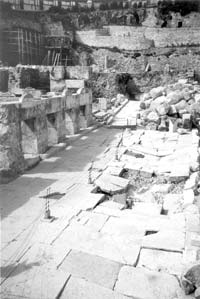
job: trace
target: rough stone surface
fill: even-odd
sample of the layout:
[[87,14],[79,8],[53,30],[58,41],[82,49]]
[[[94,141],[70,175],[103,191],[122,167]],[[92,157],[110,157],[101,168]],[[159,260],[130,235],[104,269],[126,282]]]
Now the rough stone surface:
[[123,266],[119,274],[118,280],[115,287],[115,290],[128,296],[132,296],[133,298],[146,299],[157,299],[155,298],[172,299],[177,298],[177,291],[180,289],[178,281],[175,277],[168,274],[159,273],[154,271],[150,271],[145,269],[135,268],[127,266]]
[[151,270],[161,272],[166,272],[172,274],[178,275],[179,277],[182,273],[183,267],[183,261],[182,254],[180,253],[164,251],[148,249],[142,249],[140,253],[139,262],[137,266],[138,267],[144,267]]
[[103,298],[108,299],[126,299],[127,297],[123,295],[93,283],[88,282],[84,279],[78,278],[72,276],[66,286],[61,296],[61,299],[67,299],[65,298],[74,299],[79,299],[77,298],[86,299],[94,299],[92,298],[101,299]]
[[125,191],[127,188],[129,184],[129,180],[128,180],[118,177],[112,175],[104,174],[102,176],[95,181],[95,185],[101,189],[103,191],[110,194],[114,194]]
[[74,250],[72,250],[65,259],[60,268],[61,269],[77,277],[85,279],[87,281],[94,283],[110,289],[113,289],[116,280],[120,269],[121,268],[121,264],[112,261],[101,257]]
[[171,230],[163,230],[151,235],[145,236],[143,239],[143,241],[142,246],[146,248],[159,249],[167,250],[172,251],[182,252],[183,248],[184,248],[185,236],[183,232],[179,232]]

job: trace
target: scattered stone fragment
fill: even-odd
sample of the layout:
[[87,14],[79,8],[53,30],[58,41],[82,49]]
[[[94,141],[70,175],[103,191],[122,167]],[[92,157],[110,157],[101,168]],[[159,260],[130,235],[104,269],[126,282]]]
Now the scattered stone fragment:
[[186,295],[188,295],[194,292],[196,288],[199,288],[200,286],[200,264],[197,264],[189,269],[183,276],[181,280],[182,280],[182,285]]
[[112,195],[121,192],[125,192],[129,184],[129,180],[118,177],[111,175],[107,174],[103,174],[95,181],[95,185],[101,189],[102,191]]

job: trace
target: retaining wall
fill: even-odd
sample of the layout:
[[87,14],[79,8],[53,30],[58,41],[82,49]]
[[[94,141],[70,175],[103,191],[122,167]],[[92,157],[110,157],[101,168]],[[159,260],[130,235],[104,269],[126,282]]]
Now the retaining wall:
[[120,26],[108,26],[105,28],[109,28],[110,35],[106,36],[97,35],[96,30],[80,31],[76,31],[76,40],[81,43],[91,46],[99,48],[112,48],[116,47],[120,49],[131,50],[143,50],[148,49],[153,46],[160,48],[167,47],[182,45],[200,45],[200,32],[199,28],[158,28],[142,27]]

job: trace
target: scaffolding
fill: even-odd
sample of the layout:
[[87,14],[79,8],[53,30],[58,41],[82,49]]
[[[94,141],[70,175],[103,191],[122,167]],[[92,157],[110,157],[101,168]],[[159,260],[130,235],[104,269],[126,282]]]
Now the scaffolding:
[[6,62],[10,65],[15,65],[19,63],[26,64],[40,64],[44,55],[44,39],[41,33],[36,31],[17,27],[18,28],[7,29],[3,30],[2,38],[3,40],[3,47],[2,54],[3,58],[2,60]]
[[45,38],[45,47],[47,52],[47,56],[45,58],[43,62],[43,64],[51,65],[55,66],[56,65],[64,65],[66,66],[68,64],[69,50],[71,46],[71,41],[69,37],[70,36],[62,35],[46,35]]

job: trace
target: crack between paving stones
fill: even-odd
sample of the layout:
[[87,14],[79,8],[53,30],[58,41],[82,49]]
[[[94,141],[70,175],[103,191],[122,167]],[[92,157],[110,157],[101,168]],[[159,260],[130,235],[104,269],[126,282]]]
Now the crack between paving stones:
[[180,250],[166,249],[153,247],[143,246],[140,248],[143,249],[156,250],[168,252],[179,253],[183,254],[183,250]]
[[54,238],[50,244],[50,245],[54,245],[53,244],[63,233],[70,225],[73,219],[77,217],[83,210],[79,210],[78,212],[69,219],[67,224],[55,238],[55,240]]
[[63,286],[56,297],[54,298],[57,299],[61,298],[63,292],[66,286],[72,275],[70,274],[66,281],[65,282]]
[[[110,218],[112,216],[108,215],[106,220],[102,226],[98,231],[98,232],[102,232],[101,231]],[[103,213],[102,215],[104,215]],[[100,212],[100,214],[101,214],[101,213]]]
[[69,251],[64,257],[61,262],[57,265],[56,269],[58,270],[64,261],[71,252],[72,250],[71,248]]
[[27,252],[31,249],[32,245],[31,245],[23,252],[25,253],[21,253],[23,254],[18,258],[16,262],[15,261],[16,265],[13,267],[14,268],[10,270],[10,271],[6,276],[0,283],[0,286],[5,282],[16,269],[19,264],[20,261]]

